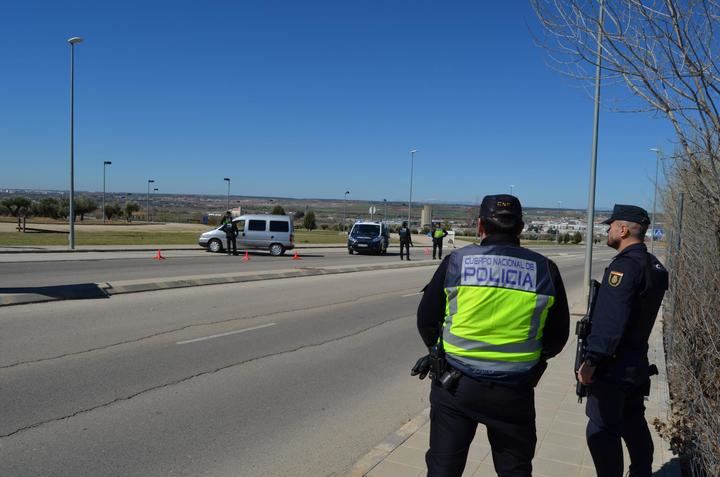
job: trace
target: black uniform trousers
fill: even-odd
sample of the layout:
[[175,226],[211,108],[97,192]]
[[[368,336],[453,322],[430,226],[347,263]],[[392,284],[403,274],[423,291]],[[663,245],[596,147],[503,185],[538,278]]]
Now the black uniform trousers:
[[[235,241],[236,236],[233,234],[226,234],[227,246],[227,251],[228,255],[235,254],[237,254],[237,248],[236,239]],[[232,247],[232,252],[231,250]]]
[[403,258],[403,247],[405,250],[405,255],[409,261],[410,257],[409,252],[410,244],[409,242],[405,242],[401,241],[400,244],[400,251],[401,261]]
[[654,448],[652,440],[644,414],[644,387],[624,387],[619,384],[597,382],[590,386],[586,406],[586,415],[590,418],[586,430],[587,443],[597,472],[597,477],[622,477],[624,466],[621,439],[625,441],[631,462],[629,476],[634,477],[650,477],[652,473],[652,459]]
[[434,381],[430,394],[431,410],[430,447],[426,454],[428,477],[460,477],[465,467],[470,445],[475,435],[478,423],[485,424],[492,451],[494,467],[499,477],[530,477],[532,472],[532,460],[535,451],[536,439],[534,390],[531,386],[513,387],[462,376],[452,390],[446,390]]
[[436,250],[437,252],[437,257],[438,259],[442,259],[442,255],[443,241],[442,239],[433,239],[433,259],[437,258],[436,257]]

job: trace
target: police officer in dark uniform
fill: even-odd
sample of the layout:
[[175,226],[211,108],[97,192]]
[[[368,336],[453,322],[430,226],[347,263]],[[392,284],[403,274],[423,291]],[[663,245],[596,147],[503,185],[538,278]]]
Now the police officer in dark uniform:
[[[564,286],[556,265],[544,256],[520,246],[519,235],[523,228],[522,209],[518,199],[510,195],[493,195],[484,197],[480,211],[479,232],[483,242],[457,249],[444,258],[425,290],[417,313],[417,326],[424,343],[429,349],[429,355],[419,359],[411,373],[422,378],[430,372],[433,378],[430,395],[431,408],[430,447],[425,456],[429,477],[458,477],[463,474],[469,449],[479,422],[486,426],[496,472],[500,477],[530,477],[536,444],[534,389],[547,365],[546,360],[558,354],[567,341],[569,332],[569,312]],[[444,356],[442,363],[446,371],[440,375],[432,368],[438,355]]]
[[644,413],[644,396],[649,394],[651,367],[648,360],[648,341],[665,292],[668,287],[668,273],[655,256],[647,252],[644,239],[650,221],[645,210],[637,206],[616,204],[610,218],[602,223],[609,224],[607,244],[619,252],[606,269],[596,300],[590,333],[587,338],[586,359],[577,372],[578,381],[589,386],[586,413],[589,419],[586,431],[588,447],[592,456],[598,477],[622,477],[624,465],[621,439],[626,443],[630,459],[630,477],[650,477],[652,473],[653,444]]
[[408,261],[410,260],[409,249],[410,246],[414,246],[412,242],[411,232],[406,221],[402,222],[402,227],[398,231],[400,243],[400,256],[403,261],[403,248],[404,250]]
[[232,215],[230,211],[227,211],[225,215],[221,221],[222,228],[226,235],[227,247],[227,255],[237,255],[237,248],[236,239],[238,232],[232,220]]

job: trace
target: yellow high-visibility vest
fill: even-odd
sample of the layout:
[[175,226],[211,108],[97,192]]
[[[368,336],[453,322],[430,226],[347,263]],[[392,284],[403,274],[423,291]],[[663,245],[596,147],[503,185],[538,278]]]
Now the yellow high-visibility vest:
[[539,362],[542,346],[543,331],[548,311],[555,301],[555,291],[549,271],[549,260],[538,253],[523,248],[504,245],[493,245],[481,246],[471,245],[455,251],[451,256],[445,281],[446,307],[442,338],[445,351],[458,361],[479,371],[518,373],[528,371]]

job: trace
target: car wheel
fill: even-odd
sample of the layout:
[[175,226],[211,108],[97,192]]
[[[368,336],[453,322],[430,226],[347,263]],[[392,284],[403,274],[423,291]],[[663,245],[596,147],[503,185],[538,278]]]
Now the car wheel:
[[224,249],[223,248],[221,241],[217,239],[213,239],[209,241],[208,246],[209,251],[216,253],[220,252]]
[[283,255],[285,251],[283,246],[279,243],[275,243],[270,245],[269,250],[271,255],[274,256],[278,256]]
[[351,255],[354,253],[352,248],[348,248],[348,253]]

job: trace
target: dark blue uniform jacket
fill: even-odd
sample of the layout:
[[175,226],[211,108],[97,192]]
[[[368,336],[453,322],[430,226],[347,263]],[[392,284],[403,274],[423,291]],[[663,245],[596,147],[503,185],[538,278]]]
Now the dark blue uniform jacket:
[[638,243],[627,247],[614,258],[606,269],[596,301],[590,334],[587,339],[587,358],[598,366],[595,376],[595,381],[605,381],[630,385],[639,385],[647,381],[648,367],[648,341],[665,292],[668,287],[668,272],[655,256],[647,252],[646,244]]

